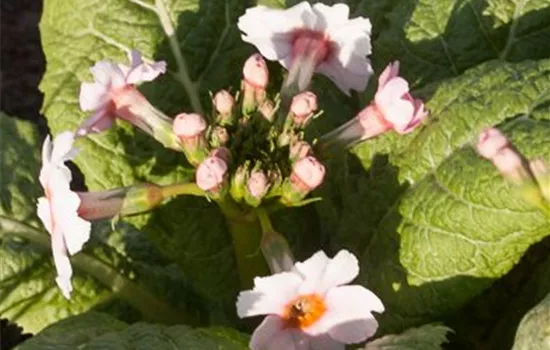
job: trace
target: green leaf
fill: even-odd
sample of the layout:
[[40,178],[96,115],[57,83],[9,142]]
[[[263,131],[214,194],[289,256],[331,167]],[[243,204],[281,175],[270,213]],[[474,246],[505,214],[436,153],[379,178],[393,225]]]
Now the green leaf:
[[398,335],[388,335],[373,341],[367,342],[366,346],[363,350],[438,350],[442,349],[441,345],[447,341],[446,336],[450,329],[441,325],[426,325],[424,326],[410,329]]
[[218,327],[193,329],[183,325],[165,326],[156,324],[140,323],[129,325],[105,314],[94,312],[89,312],[84,314],[68,318],[50,326],[15,349],[21,350],[46,349],[67,350],[76,348],[81,349],[121,350],[126,349],[153,349],[157,350],[188,349],[219,349],[236,350],[247,349],[248,337],[232,329]]
[[318,205],[319,212],[332,218],[326,226],[333,231],[331,238],[333,249],[347,248],[362,257],[360,281],[382,298],[387,310],[380,318],[384,331],[400,331],[407,327],[437,320],[443,315],[455,311],[490,285],[492,281],[508,272],[521,257],[530,245],[548,235],[549,220],[539,211],[523,201],[512,185],[504,181],[491,163],[476,155],[472,147],[480,131],[496,123],[528,158],[540,157],[550,162],[550,124],[545,120],[550,113],[548,106],[550,86],[550,60],[512,64],[499,61],[488,62],[466,72],[462,76],[426,87],[422,92],[433,95],[427,104],[430,114],[428,124],[411,134],[402,136],[392,132],[355,147],[354,152],[369,173],[362,175],[356,160],[346,160],[347,165],[329,168],[337,170],[329,178],[329,186],[322,196],[326,199]]
[[[124,62],[129,48],[139,49],[147,59],[167,60],[169,72],[157,81],[143,86],[142,91],[156,107],[171,115],[189,110],[191,103],[188,93],[200,95],[205,109],[210,109],[208,91],[230,86],[239,87],[240,67],[252,51],[249,45],[242,43],[235,23],[245,4],[240,1],[166,1],[146,1],[46,0],[40,27],[43,46],[48,64],[40,88],[46,96],[43,111],[54,135],[66,129],[74,129],[86,116],[78,107],[78,93],[80,82],[92,79],[87,69],[100,59],[109,59]],[[224,218],[217,207],[201,199],[191,198],[176,198],[154,212],[125,219],[147,234],[166,257],[174,260],[184,270],[198,292],[211,300],[213,305],[222,302],[228,305],[233,303],[238,281],[229,237]],[[84,174],[89,189],[98,190],[126,186],[144,181],[165,184],[190,180],[193,176],[183,155],[164,149],[152,139],[127,125],[118,126],[103,134],[89,137],[78,142],[82,153],[74,160]],[[191,88],[184,86],[185,76],[192,82]],[[182,53],[185,62],[176,59]]]
[[379,35],[373,46],[375,68],[380,71],[386,66],[388,61],[398,59],[402,64],[402,74],[416,87],[438,80],[459,75],[466,70],[482,62],[494,59],[513,61],[544,58],[550,56],[550,47],[540,44],[546,42],[550,31],[550,0],[491,0],[485,1],[465,0],[406,0],[398,2],[386,16],[389,23]]
[[550,349],[550,294],[538,304],[538,305],[528,312],[522,320],[518,329],[512,350]]

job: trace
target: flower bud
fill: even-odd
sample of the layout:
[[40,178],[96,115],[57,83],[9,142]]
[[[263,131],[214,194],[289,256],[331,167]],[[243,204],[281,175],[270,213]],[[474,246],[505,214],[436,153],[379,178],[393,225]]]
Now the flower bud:
[[248,204],[254,207],[259,206],[263,198],[266,194],[269,188],[269,182],[267,177],[263,171],[259,170],[254,170],[250,175],[246,183],[246,190],[245,199]]
[[222,194],[224,185],[226,181],[228,168],[227,162],[224,159],[214,155],[206,158],[198,167],[196,173],[196,182],[199,188],[208,193],[215,198],[219,198]]
[[234,121],[233,118],[233,109],[235,102],[234,97],[226,90],[220,90],[214,95],[213,99],[213,103],[218,115],[217,119],[220,124],[225,125],[232,125]]
[[316,95],[309,91],[305,91],[293,97],[292,102],[290,108],[291,116],[293,119],[294,124],[301,127],[305,127],[313,115],[313,114],[318,108]]
[[212,147],[216,148],[225,146],[226,144],[229,140],[229,135],[226,128],[225,128],[221,126],[218,126],[214,127],[211,134],[211,138],[210,142]]
[[317,159],[312,156],[308,156],[301,159],[294,163],[290,177],[285,184],[283,189],[282,200],[284,204],[293,205],[300,201],[323,182],[325,172],[325,168]]
[[307,142],[303,141],[299,141],[292,144],[289,151],[289,156],[291,163],[293,163],[312,154],[312,148]]
[[192,113],[190,114],[182,113],[177,115],[173,123],[173,131],[179,138],[182,144],[185,153],[190,163],[196,166],[207,156],[207,146],[205,136],[205,132],[207,125],[203,117],[198,114]]
[[530,168],[537,181],[541,192],[546,201],[550,204],[550,172],[545,162],[541,159],[535,159],[530,162]]
[[250,162],[246,161],[243,165],[239,166],[231,178],[231,182],[230,191],[231,195],[235,201],[240,202],[244,197],[246,193],[246,185],[248,177]]
[[262,56],[259,54],[254,54],[248,58],[243,67],[243,113],[248,114],[254,110],[258,104],[264,101],[266,93],[265,90],[267,86],[269,78],[269,74],[266,63]]
[[505,136],[496,128],[489,128],[480,133],[476,147],[479,154],[483,157],[487,159],[492,160],[495,155],[503,148],[508,146],[509,142]]

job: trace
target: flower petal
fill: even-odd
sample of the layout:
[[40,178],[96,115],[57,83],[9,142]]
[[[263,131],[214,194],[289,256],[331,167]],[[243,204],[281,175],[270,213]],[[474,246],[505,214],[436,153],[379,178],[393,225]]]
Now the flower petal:
[[264,349],[268,347],[274,335],[283,330],[283,324],[279,316],[266,316],[262,322],[254,331],[251,338],[249,345],[249,349]]
[[53,253],[54,263],[57,271],[57,275],[56,282],[61,290],[65,298],[70,299],[70,294],[72,290],[71,278],[72,276],[72,269],[63,237],[62,233],[56,229],[51,235],[52,255]]
[[378,325],[372,314],[373,311],[380,313],[384,311],[384,307],[380,299],[373,293],[364,287],[356,285],[333,288],[327,294],[325,300],[327,311],[319,321],[311,329],[307,329],[306,332],[313,335],[328,331],[329,335],[335,340],[347,344],[360,342],[370,337],[376,332]]
[[82,83],[80,88],[79,101],[81,110],[85,111],[89,111],[98,109],[104,106],[109,100],[108,90],[107,87],[101,84],[95,82],[93,83]]
[[240,318],[266,314],[282,314],[287,303],[297,296],[298,288],[302,280],[299,275],[291,272],[284,272],[278,274],[266,277],[258,277],[254,279],[255,286],[253,290],[244,291],[239,294],[237,302],[237,313]]
[[50,204],[47,198],[45,197],[41,197],[38,199],[37,208],[37,214],[46,229],[50,234],[51,235],[53,231],[53,221],[52,223]]
[[78,195],[69,190],[63,195],[56,194],[52,202],[53,212],[55,223],[59,226],[64,238],[67,249],[70,255],[74,255],[81,250],[84,243],[88,241],[90,236],[91,224],[87,221],[78,216],[77,210],[80,205],[80,199]]
[[315,337],[311,337],[310,342],[310,349],[315,350],[345,350],[345,346],[344,344],[333,339],[327,334],[325,334]]
[[303,283],[300,287],[300,293],[305,294],[313,292],[316,288],[319,283],[324,272],[326,267],[330,261],[326,254],[322,251],[318,251],[312,256],[304,262],[297,262],[294,266],[293,270],[301,275],[303,279]]
[[330,61],[321,63],[317,68],[316,71],[326,76],[332,80],[339,89],[349,96],[350,94],[350,90],[363,91],[366,87],[369,79],[372,74],[372,69],[370,66],[370,61],[365,58],[358,58],[357,56],[353,56],[353,58],[348,62],[347,66],[343,66],[341,62],[336,58],[332,58]]
[[397,77],[390,80],[381,88],[379,87],[375,95],[375,102],[379,108],[383,107],[392,103],[396,100],[401,98],[409,92],[409,85],[407,81],[401,77]]
[[347,250],[340,250],[332,260],[327,264],[319,285],[317,288],[317,293],[323,294],[331,288],[349,283],[356,278],[359,272],[359,266],[357,258]]
[[300,331],[296,329],[286,329],[279,332],[273,336],[267,348],[260,349],[262,350],[279,350],[283,349],[288,350],[309,350],[310,346],[309,337]]
[[138,84],[144,82],[151,81],[158,77],[160,74],[164,74],[166,71],[166,61],[161,61],[155,62],[151,64],[144,63],[141,57],[141,53],[136,50],[132,50],[129,54],[131,62],[131,67],[126,76],[126,84]]
[[74,137],[74,132],[66,131],[61,133],[56,136],[53,142],[53,149],[51,155],[51,162],[57,165],[61,165],[66,161],[71,160],[76,154],[77,150],[73,149]]
[[118,65],[110,61],[105,60],[97,62],[90,70],[96,83],[103,85],[107,89],[114,87],[121,87],[125,85],[125,77],[122,71],[118,66]]
[[104,131],[112,126],[114,117],[107,109],[103,108],[103,109],[98,110],[93,114],[82,122],[76,131],[76,135],[80,136],[84,136],[90,133],[98,133]]
[[399,65],[400,65],[399,61],[395,61],[388,64],[388,65],[380,75],[378,81],[378,89],[380,89],[385,86],[386,83],[390,80],[394,78],[398,77],[399,71]]
[[314,29],[322,31],[330,31],[330,29],[340,27],[346,24],[349,20],[349,7],[345,4],[340,3],[329,6],[320,2],[314,4],[312,8],[316,15],[317,19],[316,25]]

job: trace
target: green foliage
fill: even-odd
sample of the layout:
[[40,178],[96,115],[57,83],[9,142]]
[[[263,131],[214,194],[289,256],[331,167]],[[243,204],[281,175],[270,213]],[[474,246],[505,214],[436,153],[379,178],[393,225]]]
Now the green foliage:
[[365,350],[438,350],[442,349],[441,346],[447,340],[446,336],[450,329],[440,325],[426,325],[418,328],[412,328],[398,335],[388,335],[367,343]]
[[247,349],[247,337],[231,329],[218,327],[193,329],[183,325],[165,326],[157,324],[137,323],[130,326],[108,315],[95,312],[89,312],[65,319],[47,328],[15,349],[20,350],[39,350],[53,349],[57,350],[88,349],[108,350],[139,349],[171,350],[176,349],[219,349],[236,350]]
[[550,294],[544,299],[538,305],[528,312],[522,320],[519,327],[512,350],[523,350],[538,349],[542,350],[546,349],[550,349]]

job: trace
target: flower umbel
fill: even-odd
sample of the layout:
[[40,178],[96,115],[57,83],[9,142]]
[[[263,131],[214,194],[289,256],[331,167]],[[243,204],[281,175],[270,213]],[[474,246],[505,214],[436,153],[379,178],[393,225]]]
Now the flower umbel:
[[37,213],[51,237],[51,244],[57,275],[56,282],[65,297],[69,300],[72,289],[71,279],[72,269],[69,259],[69,255],[73,255],[80,251],[84,243],[89,240],[91,224],[79,216],[78,211],[81,201],[78,194],[70,190],[70,182],[72,177],[69,169],[65,166],[64,162],[72,159],[77,152],[72,148],[74,138],[74,134],[70,132],[65,132],[58,135],[52,142],[49,136],[45,139],[42,150],[42,167],[40,173],[39,180],[45,191],[45,196],[38,199]]
[[339,348],[340,344],[351,344],[361,342],[370,337],[377,331],[378,324],[373,315],[372,311],[380,313],[384,311],[384,306],[378,297],[367,289],[359,285],[344,286],[357,276],[359,268],[357,259],[349,251],[342,250],[331,260],[321,250],[303,263],[296,263],[292,271],[279,273],[268,277],[254,279],[254,289],[241,292],[237,302],[237,311],[240,318],[261,315],[268,315],[254,332],[249,345],[251,349],[314,349]]
[[342,4],[329,6],[319,3],[312,5],[305,1],[285,10],[273,9],[263,6],[257,6],[249,9],[239,18],[238,27],[243,32],[242,39],[256,46],[262,55],[270,60],[277,60],[290,71],[284,86],[296,86],[298,92],[305,90],[309,85],[312,75],[316,71],[327,76],[346,94],[351,90],[361,91],[365,89],[372,70],[367,56],[372,52],[370,40],[371,24],[369,20],[361,17],[349,19],[349,6]]

